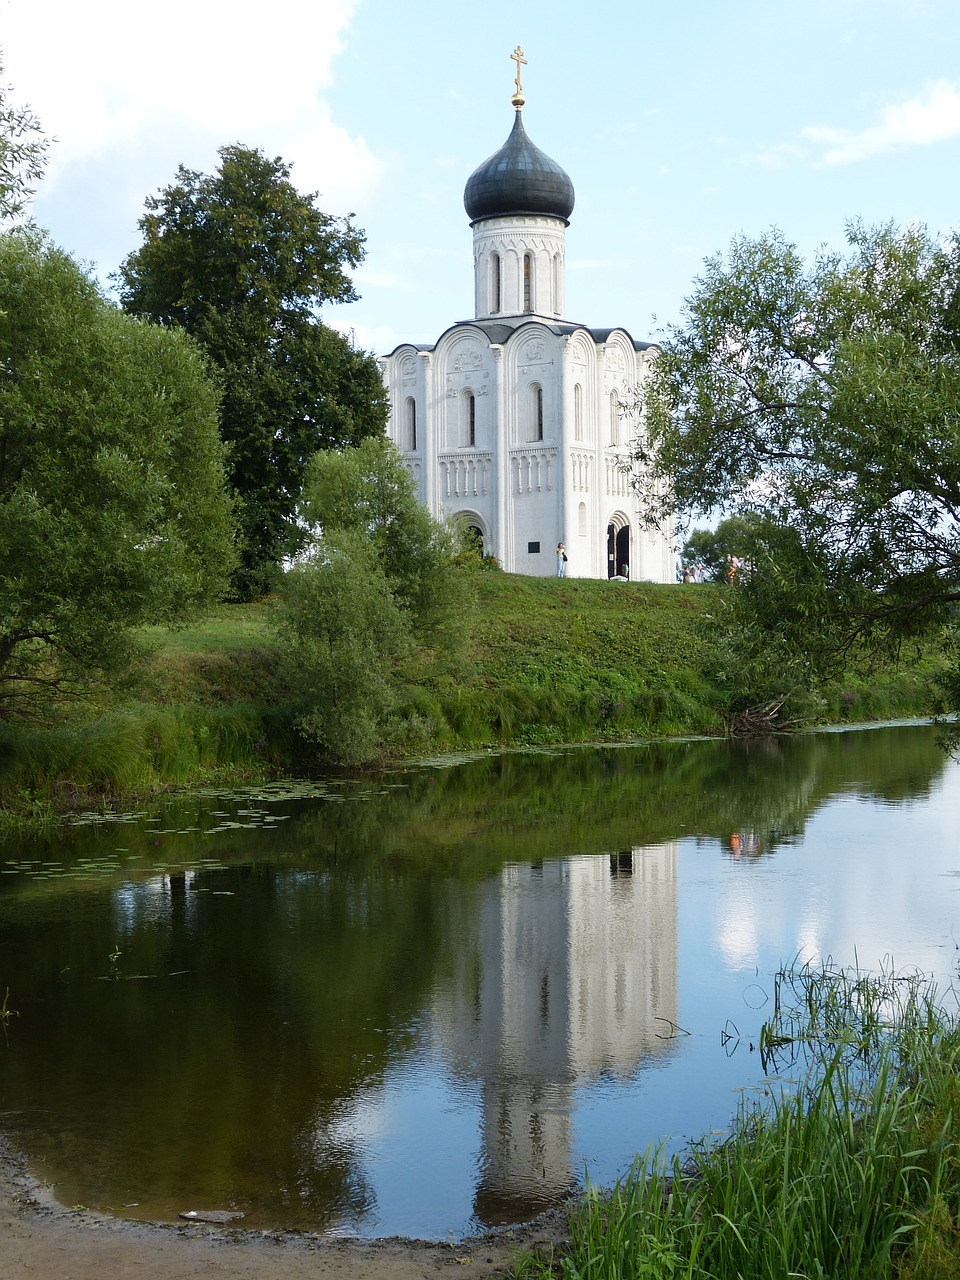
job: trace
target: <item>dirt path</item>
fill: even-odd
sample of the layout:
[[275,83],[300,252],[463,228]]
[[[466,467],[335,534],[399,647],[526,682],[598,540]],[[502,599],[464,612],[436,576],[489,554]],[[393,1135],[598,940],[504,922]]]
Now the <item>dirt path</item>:
[[560,1243],[565,1232],[562,1214],[552,1214],[511,1232],[473,1238],[456,1245],[399,1240],[353,1242],[296,1234],[248,1232],[190,1224],[180,1227],[131,1223],[86,1211],[69,1211],[28,1174],[25,1163],[0,1140],[0,1274],[4,1280],[176,1280],[314,1280],[431,1280],[444,1275],[464,1280],[481,1280],[507,1272],[519,1252]]

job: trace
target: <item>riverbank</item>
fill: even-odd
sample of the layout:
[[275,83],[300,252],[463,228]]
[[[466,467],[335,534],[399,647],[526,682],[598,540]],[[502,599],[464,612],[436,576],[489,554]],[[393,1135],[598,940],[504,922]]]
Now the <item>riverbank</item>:
[[511,1271],[521,1255],[562,1246],[567,1237],[567,1221],[557,1212],[515,1229],[453,1243],[390,1239],[366,1242],[289,1233],[255,1233],[198,1224],[174,1226],[135,1223],[60,1205],[49,1189],[28,1174],[25,1161],[0,1139],[0,1254],[5,1280],[155,1280],[300,1280],[319,1276],[326,1280],[430,1280],[443,1275],[456,1275],[459,1280],[479,1280]]
[[304,1233],[252,1232],[193,1223],[177,1226],[131,1223],[60,1203],[0,1138],[0,1233],[4,1280],[201,1280],[299,1280],[431,1280],[445,1274],[476,1280],[508,1275],[520,1280],[552,1280],[563,1257],[566,1274],[611,1280],[657,1274],[777,1280],[784,1274],[828,1275],[837,1280],[948,1280],[960,1274],[956,1208],[960,1194],[960,1153],[955,1120],[960,1029],[954,1002],[948,1012],[921,975],[838,971],[827,965],[777,974],[775,1012],[762,1029],[758,1049],[773,1080],[796,1075],[804,1084],[768,1092],[765,1100],[743,1106],[731,1134],[718,1144],[705,1138],[668,1162],[655,1150],[639,1157],[629,1175],[613,1189],[589,1188],[568,1216],[556,1211],[524,1226],[453,1243],[392,1239],[359,1242]]
[[[564,1251],[563,1275],[609,1280],[646,1276],[709,1277],[713,1280],[781,1280],[785,1276],[820,1276],[838,1280],[953,1280],[960,1275],[960,1235],[956,1226],[960,1197],[960,1151],[956,1115],[960,1035],[955,992],[947,1009],[923,974],[835,969],[826,962],[777,974],[771,1018],[762,1026],[757,1047],[770,1083],[761,1100],[743,1103],[731,1133],[718,1141],[708,1135],[669,1160],[655,1149],[637,1157],[632,1170],[614,1189],[589,1189],[571,1214],[571,1244]],[[519,1280],[554,1280],[555,1259],[529,1258],[515,1273]]]
[[[411,654],[396,675],[392,709],[382,722],[379,755],[369,763],[461,751],[593,741],[609,742],[703,734],[723,736],[754,703],[766,704],[771,691],[737,660],[737,638],[726,587],[526,578],[494,572],[477,574],[453,645]],[[178,631],[148,630],[144,659],[122,687],[99,691],[96,699],[47,707],[42,720],[0,723],[0,834],[52,823],[65,811],[142,804],[167,790],[328,772],[332,766],[297,731],[297,676],[287,668],[275,634],[271,602],[219,607],[199,623]],[[935,714],[944,710],[943,660],[932,639],[885,661],[850,653],[845,669],[830,681],[795,681],[778,713],[781,723],[847,723]]]

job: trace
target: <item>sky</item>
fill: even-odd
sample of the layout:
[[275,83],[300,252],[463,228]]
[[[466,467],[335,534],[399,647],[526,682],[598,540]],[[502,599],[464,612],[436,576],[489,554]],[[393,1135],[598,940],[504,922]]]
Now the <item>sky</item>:
[[324,309],[323,318],[378,355],[405,341],[433,343],[450,324],[473,315],[472,236],[462,203],[463,186],[475,168],[502,145],[513,125],[514,47],[523,49],[524,124],[531,139],[567,170],[577,194],[567,238],[566,319],[595,327],[623,326],[637,339],[655,340],[679,321],[705,259],[726,252],[734,236],[760,236],[775,226],[805,254],[843,247],[849,222],[919,224],[938,234],[960,227],[960,2],[954,0],[691,0],[672,5],[648,0],[607,0],[598,10],[584,0],[494,0],[462,6],[443,0],[288,0],[171,0],[148,6],[136,0],[0,0],[0,55],[11,102],[34,109],[52,143],[47,171],[31,207],[32,217],[110,289],[110,276],[139,244],[144,200],[174,181],[178,166],[212,174],[222,146],[240,142],[291,164],[294,184],[331,215],[353,214],[366,235],[367,257],[354,276],[361,301]]

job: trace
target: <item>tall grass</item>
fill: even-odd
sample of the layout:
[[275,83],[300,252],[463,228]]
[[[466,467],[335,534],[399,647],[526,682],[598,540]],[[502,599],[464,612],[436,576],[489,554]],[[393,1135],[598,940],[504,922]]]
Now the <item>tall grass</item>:
[[[722,620],[715,607],[719,590],[580,580],[533,579],[491,572],[478,577],[476,610],[460,618],[465,643],[456,651],[417,651],[397,674],[392,713],[384,718],[377,749],[382,759],[464,749],[721,733],[735,689],[717,684],[710,675]],[[269,765],[288,774],[331,766],[315,747],[293,733],[291,704],[300,696],[280,652],[268,604],[218,606],[207,619],[179,631],[146,631],[148,654],[128,682],[83,708],[51,706],[42,726],[0,724],[0,834],[44,825],[75,803],[117,802],[208,779],[225,770],[253,777]],[[867,675],[851,668],[840,685],[816,694],[829,719],[867,719],[943,710],[939,657],[920,650],[911,669],[883,667]]]
[[36,820],[73,801],[152,794],[164,788],[201,782],[213,774],[232,770],[243,772],[267,765],[280,735],[264,710],[252,705],[235,704],[223,707],[134,705],[83,724],[48,728],[0,724],[0,804],[9,814]]
[[841,1280],[945,1280],[960,1276],[960,1025],[921,977],[869,976],[825,968],[780,974],[777,1007],[763,1037],[769,1067],[800,1069],[798,1086],[773,1088],[766,1102],[742,1106],[728,1141],[698,1143],[682,1156],[667,1158],[659,1148],[646,1153],[611,1192],[590,1187],[571,1215],[571,1247],[560,1257],[522,1259],[514,1274],[528,1278],[557,1274],[567,1280],[631,1280],[654,1276],[733,1280],[786,1280],[787,1276]]

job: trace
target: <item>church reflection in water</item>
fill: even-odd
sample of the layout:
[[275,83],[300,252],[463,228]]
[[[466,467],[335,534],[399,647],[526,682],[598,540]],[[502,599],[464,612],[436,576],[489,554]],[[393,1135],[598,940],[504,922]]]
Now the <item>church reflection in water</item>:
[[678,1007],[678,939],[677,844],[673,842],[611,854],[507,866],[485,884],[459,920],[447,975],[437,983],[431,1021],[442,1053],[457,1076],[480,1083],[482,1103],[482,1155],[473,1213],[486,1225],[511,1222],[563,1200],[575,1179],[573,1133],[576,1086],[606,1076],[625,1079],[649,1060],[668,1055]]

